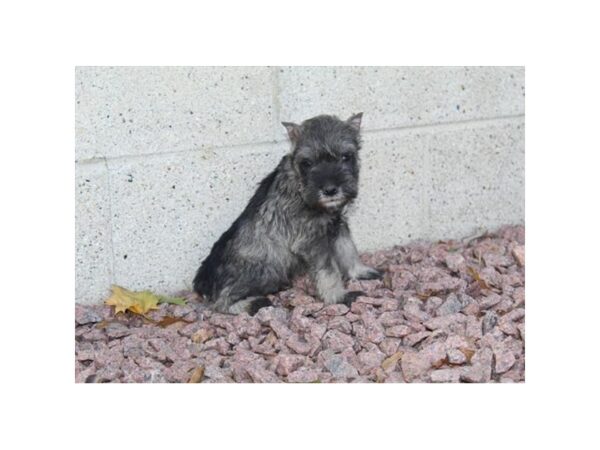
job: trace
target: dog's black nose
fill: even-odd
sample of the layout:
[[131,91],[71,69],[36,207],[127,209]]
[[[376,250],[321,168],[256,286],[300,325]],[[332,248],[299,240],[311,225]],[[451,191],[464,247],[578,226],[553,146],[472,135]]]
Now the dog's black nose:
[[338,191],[337,187],[333,186],[328,186],[324,188],[323,189],[322,191],[324,195],[329,197],[334,196],[338,193]]

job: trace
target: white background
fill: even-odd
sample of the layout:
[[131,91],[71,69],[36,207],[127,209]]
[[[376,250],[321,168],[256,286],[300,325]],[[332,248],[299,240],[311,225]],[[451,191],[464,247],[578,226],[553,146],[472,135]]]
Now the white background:
[[[396,2],[370,1],[218,2],[131,2],[106,0],[101,2],[19,2],[17,6],[0,6],[0,33],[3,62],[0,73],[1,105],[2,279],[2,435],[11,448],[165,448],[483,448],[597,447],[598,305],[598,122],[599,88],[597,15],[589,2],[501,2]],[[74,65],[237,65],[241,64],[364,65],[526,65],[527,382],[523,385],[189,385],[75,385],[73,364],[74,222],[73,142]]]

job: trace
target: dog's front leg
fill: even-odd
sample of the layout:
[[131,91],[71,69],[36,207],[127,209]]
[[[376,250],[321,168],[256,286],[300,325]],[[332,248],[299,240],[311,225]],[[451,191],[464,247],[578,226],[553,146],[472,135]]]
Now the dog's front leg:
[[317,262],[315,269],[312,273],[318,295],[323,302],[327,305],[338,303],[343,303],[349,306],[359,295],[366,295],[360,291],[347,292],[344,287],[344,283],[343,274],[335,258],[330,255],[326,257],[320,258]]
[[347,224],[343,222],[340,227],[339,233],[334,243],[334,250],[336,259],[340,268],[345,276],[350,279],[364,279],[364,280],[381,278],[382,274],[377,270],[363,264],[360,260],[358,252],[350,234],[350,231]]
[[322,301],[326,304],[332,304],[342,302],[346,293],[344,287],[342,274],[335,259],[330,257],[325,257],[318,260],[313,273],[313,277],[317,292]]

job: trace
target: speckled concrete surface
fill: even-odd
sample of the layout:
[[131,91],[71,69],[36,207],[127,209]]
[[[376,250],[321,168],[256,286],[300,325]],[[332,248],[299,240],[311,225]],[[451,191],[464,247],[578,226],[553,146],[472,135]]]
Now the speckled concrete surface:
[[271,83],[272,71],[266,67],[78,67],[76,71],[76,159],[81,160],[92,158],[151,154],[207,148],[226,147],[233,145],[271,141],[283,136],[276,115]]
[[517,115],[524,114],[524,70],[520,67],[361,67],[352,70],[342,67],[315,68],[311,67],[281,67],[277,75],[280,81],[281,95],[281,115],[292,120],[314,116],[326,111],[337,111],[341,115],[349,115],[357,111],[365,111],[363,125],[366,130],[375,129],[400,128],[428,124]]
[[95,164],[77,165],[75,172],[75,192],[77,200],[75,204],[75,235],[76,245],[75,252],[76,298],[79,302],[86,303],[98,302],[113,278],[112,268],[113,264],[111,226],[110,201],[110,194],[108,186],[108,170],[104,161]]
[[253,318],[244,313],[237,316],[212,312],[194,293],[182,293],[189,299],[187,306],[165,305],[147,315],[150,320],[128,313],[115,316],[111,307],[77,305],[75,312],[75,376],[77,382],[187,382],[191,380],[213,383],[224,382],[523,382],[525,375],[525,235],[523,226],[507,226],[495,233],[464,241],[419,242],[362,255],[362,261],[385,272],[383,280],[349,282],[348,289],[365,292],[349,307],[342,304],[325,306],[315,298],[313,286],[305,278],[297,280],[293,288],[270,297],[275,306],[261,309]]

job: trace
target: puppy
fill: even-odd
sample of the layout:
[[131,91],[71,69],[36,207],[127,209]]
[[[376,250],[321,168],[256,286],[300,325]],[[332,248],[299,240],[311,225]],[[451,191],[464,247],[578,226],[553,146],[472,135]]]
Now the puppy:
[[289,287],[294,277],[308,273],[315,284],[318,295],[325,304],[349,303],[362,293],[345,291],[344,281],[348,279],[370,279],[382,277],[380,272],[361,263],[349,229],[345,214],[347,207],[358,195],[361,112],[343,121],[334,116],[322,115],[306,120],[299,125],[283,121],[291,142],[291,150],[268,176],[264,178],[243,212],[215,244],[197,272],[193,283],[195,291],[204,295],[216,311],[234,314],[244,312],[253,315],[259,308],[271,305],[266,295]]

